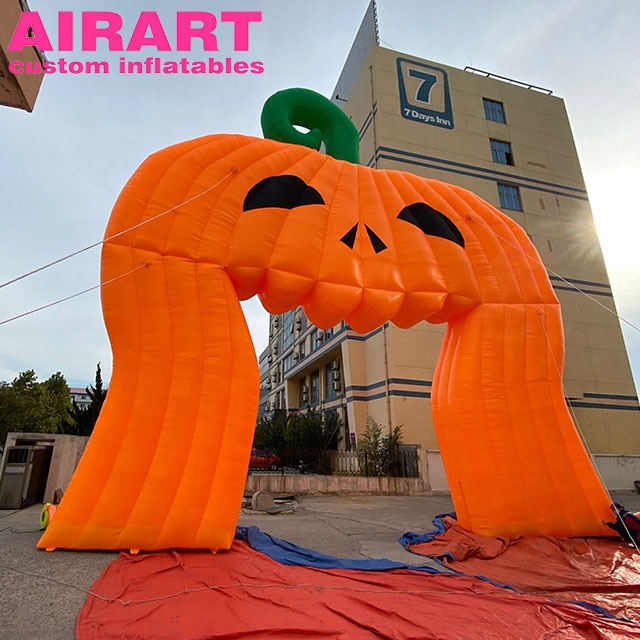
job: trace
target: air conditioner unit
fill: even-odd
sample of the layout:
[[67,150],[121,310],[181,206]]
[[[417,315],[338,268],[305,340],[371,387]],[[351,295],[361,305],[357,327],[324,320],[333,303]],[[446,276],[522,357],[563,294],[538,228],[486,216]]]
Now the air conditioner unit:
[[299,359],[299,354],[296,352],[294,352],[293,355],[293,361],[298,361]]
[[278,354],[278,349],[277,345],[274,345],[272,349],[272,352],[273,356],[277,356]]
[[341,385],[340,381],[333,381],[332,386],[333,390],[337,392],[340,392],[341,390]]
[[333,360],[331,363],[330,367],[331,371],[339,371],[340,369],[340,364],[339,360]]
[[307,392],[303,392],[301,396],[301,400],[304,404],[305,403],[308,401],[308,394]]
[[303,385],[301,388],[303,394],[307,394],[309,389],[307,385]]
[[266,388],[269,390],[272,388],[272,384],[271,382],[267,382]]
[[332,380],[335,381],[339,381],[340,379],[340,371],[336,370],[332,372]]
[[271,376],[271,380],[272,382],[276,382],[277,378],[277,374],[274,372]]
[[316,342],[319,343],[323,342],[324,338],[324,333],[321,333],[317,335]]
[[267,358],[267,361],[269,364],[272,363],[273,359],[273,357],[270,353]]
[[300,331],[302,327],[302,320],[300,319],[296,319],[295,324],[295,329],[298,331]]

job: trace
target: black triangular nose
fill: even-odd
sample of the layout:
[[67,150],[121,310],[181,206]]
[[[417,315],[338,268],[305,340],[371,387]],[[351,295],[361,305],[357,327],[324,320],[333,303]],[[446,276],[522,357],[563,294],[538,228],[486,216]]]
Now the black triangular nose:
[[[365,224],[365,228],[373,248],[376,254],[386,249],[387,247],[383,241]],[[358,224],[356,224],[339,240],[353,250],[357,233]]]
[[386,244],[366,225],[364,225],[372,245],[376,254],[379,253],[387,248]]
[[346,245],[351,249],[353,249],[355,242],[357,231],[358,224],[356,224],[339,240]]

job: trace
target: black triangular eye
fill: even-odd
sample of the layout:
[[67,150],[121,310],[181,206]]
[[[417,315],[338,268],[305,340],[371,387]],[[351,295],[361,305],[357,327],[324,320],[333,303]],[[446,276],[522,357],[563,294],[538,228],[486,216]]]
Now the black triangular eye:
[[251,188],[244,199],[243,210],[247,211],[255,209],[274,207],[287,209],[291,209],[301,206],[313,204],[324,204],[324,200],[318,191],[296,176],[290,175],[283,175],[265,178]]
[[420,229],[427,235],[440,237],[451,241],[459,245],[464,248],[465,244],[463,236],[457,227],[448,217],[422,202],[417,202],[406,207],[401,211],[397,217],[414,225]]

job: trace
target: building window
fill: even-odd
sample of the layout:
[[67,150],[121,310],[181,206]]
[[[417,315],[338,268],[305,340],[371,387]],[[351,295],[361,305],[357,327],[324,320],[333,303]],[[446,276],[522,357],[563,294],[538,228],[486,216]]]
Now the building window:
[[310,333],[310,353],[314,351],[315,351],[318,346],[318,331],[319,330],[315,329]]
[[311,373],[310,378],[310,403],[312,406],[320,404],[320,370],[316,370]]
[[331,362],[325,366],[325,399],[328,401],[332,401],[339,397],[341,390],[341,386],[340,371],[332,368]]
[[299,408],[303,407],[309,404],[308,389],[306,385],[306,378],[299,379]]
[[293,368],[294,364],[293,352],[290,352],[285,358],[283,364],[284,372],[286,372]]
[[283,338],[283,349],[286,350],[293,345],[294,339],[294,311],[289,311],[284,314],[284,318],[283,323],[284,327]]
[[500,203],[500,207],[504,209],[516,211],[522,211],[522,208],[519,191],[518,187],[502,183],[497,183]]
[[513,156],[510,143],[493,139],[490,139],[490,143],[492,158],[492,162],[514,166]]
[[483,103],[485,115],[485,119],[500,123],[506,123],[503,103],[489,99],[483,98]]

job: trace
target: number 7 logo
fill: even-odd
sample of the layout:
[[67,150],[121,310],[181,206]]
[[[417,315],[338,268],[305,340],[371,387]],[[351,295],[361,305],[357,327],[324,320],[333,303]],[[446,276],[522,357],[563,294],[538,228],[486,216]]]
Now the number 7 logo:
[[447,72],[443,69],[426,63],[404,58],[396,58],[400,104],[400,111],[403,117],[409,120],[448,129],[454,129],[453,112]]
[[416,101],[423,102],[429,104],[431,91],[438,82],[437,76],[412,68],[408,68],[408,76],[418,79],[422,81],[419,85],[416,94]]

